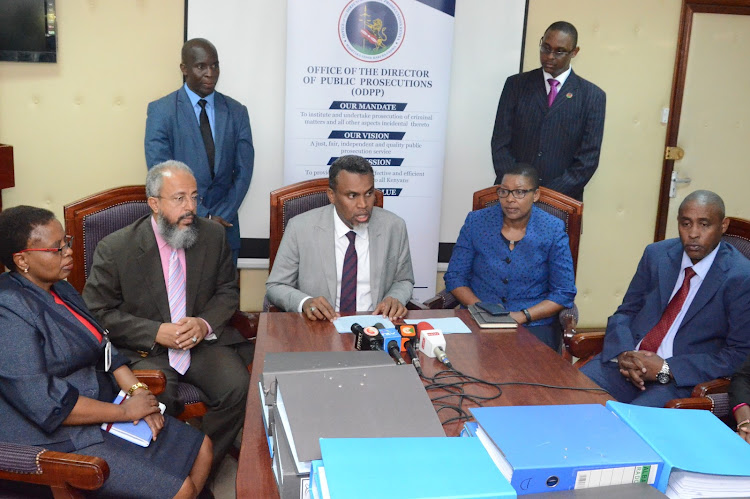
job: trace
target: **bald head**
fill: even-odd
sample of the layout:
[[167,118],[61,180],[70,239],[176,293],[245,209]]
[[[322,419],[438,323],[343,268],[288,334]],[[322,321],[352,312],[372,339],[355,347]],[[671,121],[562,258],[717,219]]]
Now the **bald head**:
[[193,56],[194,49],[199,48],[211,52],[215,55],[217,55],[217,51],[214,45],[206,39],[202,38],[194,38],[185,42],[181,50],[181,63],[186,64]]
[[683,212],[684,208],[690,203],[694,203],[698,206],[708,207],[717,210],[718,218],[723,220],[725,217],[725,206],[723,201],[719,195],[711,191],[705,190],[696,190],[685,197],[680,206],[678,211],[678,215]]
[[201,97],[205,97],[213,93],[218,80],[220,71],[218,55],[216,49],[212,43],[205,39],[201,38],[196,38],[187,41],[183,46],[181,55],[182,59],[180,66],[185,82],[189,89]]

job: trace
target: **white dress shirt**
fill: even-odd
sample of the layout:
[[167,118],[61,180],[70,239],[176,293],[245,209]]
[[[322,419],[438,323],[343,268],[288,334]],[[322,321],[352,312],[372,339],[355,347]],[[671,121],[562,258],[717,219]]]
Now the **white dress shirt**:
[[567,70],[556,77],[554,77],[550,74],[543,70],[543,76],[547,95],[549,95],[550,89],[550,84],[547,79],[553,79],[558,80],[559,84],[557,88],[559,93],[560,91],[571,72],[572,68],[571,65]]

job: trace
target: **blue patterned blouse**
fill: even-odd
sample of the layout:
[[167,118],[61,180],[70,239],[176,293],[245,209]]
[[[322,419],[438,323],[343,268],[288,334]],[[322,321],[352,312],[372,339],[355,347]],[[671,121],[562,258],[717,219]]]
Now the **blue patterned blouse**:
[[[518,311],[535,305],[546,299],[568,308],[572,307],[576,292],[574,272],[568,237],[564,230],[564,223],[559,219],[534,206],[532,210],[524,238],[515,244],[514,251],[510,250],[506,239],[502,236],[503,214],[501,206],[497,204],[484,209],[470,212],[461,230],[444,277],[448,292],[463,286],[469,287],[482,301],[503,304],[508,311]],[[553,323],[557,318],[553,316],[528,324],[533,326]]]

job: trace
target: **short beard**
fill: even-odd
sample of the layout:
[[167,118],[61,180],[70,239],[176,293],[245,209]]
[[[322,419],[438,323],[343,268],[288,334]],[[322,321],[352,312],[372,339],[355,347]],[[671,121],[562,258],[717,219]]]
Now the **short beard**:
[[[193,223],[184,228],[180,228],[178,224],[186,215],[179,217],[176,223],[172,224],[159,212],[157,215],[157,226],[161,235],[170,247],[174,249],[189,249],[197,242],[198,236],[198,227]],[[194,215],[192,212],[190,215]]]

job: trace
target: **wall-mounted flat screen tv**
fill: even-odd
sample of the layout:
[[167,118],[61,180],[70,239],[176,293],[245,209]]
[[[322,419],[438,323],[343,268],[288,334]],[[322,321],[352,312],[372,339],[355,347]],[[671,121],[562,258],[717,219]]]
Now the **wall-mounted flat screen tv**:
[[0,0],[0,61],[35,62],[56,62],[57,42],[56,44],[57,28],[55,9],[55,0]]

